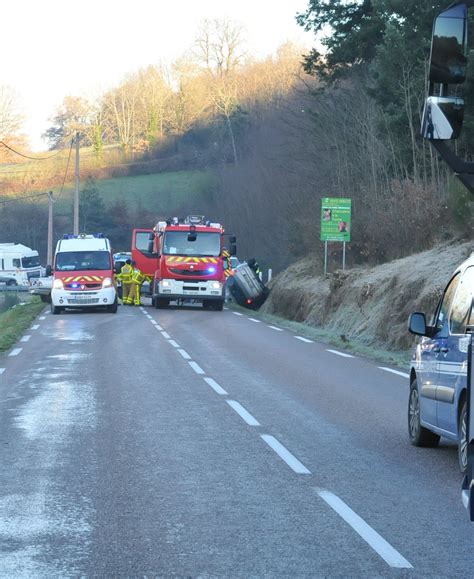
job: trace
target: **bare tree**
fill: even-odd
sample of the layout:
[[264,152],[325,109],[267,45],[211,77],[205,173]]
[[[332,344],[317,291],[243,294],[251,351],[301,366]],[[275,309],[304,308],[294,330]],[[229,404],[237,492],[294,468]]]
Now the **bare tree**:
[[239,24],[230,20],[218,19],[205,20],[201,23],[195,43],[195,52],[198,59],[205,67],[208,73],[215,77],[223,77],[232,73],[242,62],[245,54],[244,50],[243,27]]

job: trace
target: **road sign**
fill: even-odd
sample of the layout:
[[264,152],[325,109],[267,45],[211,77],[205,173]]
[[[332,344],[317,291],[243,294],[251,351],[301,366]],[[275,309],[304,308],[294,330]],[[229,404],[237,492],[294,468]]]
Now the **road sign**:
[[471,336],[471,343],[469,348],[468,367],[468,373],[467,414],[467,446],[468,468],[467,473],[464,479],[462,487],[462,497],[464,506],[468,509],[470,520],[474,522],[474,349]]
[[334,241],[349,242],[351,230],[351,198],[322,198],[321,203],[321,241]]

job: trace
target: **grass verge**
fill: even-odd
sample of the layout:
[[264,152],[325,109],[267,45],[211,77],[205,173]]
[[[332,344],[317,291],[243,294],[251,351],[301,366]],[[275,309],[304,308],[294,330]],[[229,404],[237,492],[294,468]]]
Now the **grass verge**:
[[334,346],[342,350],[363,356],[363,357],[396,367],[403,371],[408,372],[411,356],[411,351],[397,351],[385,350],[379,347],[371,346],[355,340],[347,339],[344,340],[337,334],[328,330],[289,320],[273,315],[244,308],[233,303],[227,303],[226,306],[233,310],[241,312],[276,326],[281,327],[307,338],[327,345]]
[[0,337],[0,352],[4,352],[12,347],[18,340],[31,323],[46,306],[38,297],[34,297],[30,302],[21,305],[17,305],[5,312],[0,314],[0,326],[1,330]]

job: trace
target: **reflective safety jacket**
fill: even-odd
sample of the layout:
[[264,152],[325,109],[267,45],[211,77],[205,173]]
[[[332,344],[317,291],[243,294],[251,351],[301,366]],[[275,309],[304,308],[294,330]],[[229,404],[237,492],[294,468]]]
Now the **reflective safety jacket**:
[[122,283],[126,284],[130,284],[132,281],[132,277],[134,272],[133,267],[132,265],[128,264],[124,264],[121,269],[120,272],[117,277],[121,280]]
[[132,281],[137,284],[140,285],[143,283],[146,277],[141,271],[140,269],[136,268],[135,269],[132,276]]

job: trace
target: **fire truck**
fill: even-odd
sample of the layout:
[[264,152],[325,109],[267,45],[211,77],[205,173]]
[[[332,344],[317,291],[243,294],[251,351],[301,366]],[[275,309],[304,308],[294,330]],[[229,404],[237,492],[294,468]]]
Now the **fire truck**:
[[[132,258],[143,273],[151,278],[152,305],[157,308],[166,308],[172,300],[181,305],[185,302],[200,302],[204,309],[223,310],[226,280],[231,271],[230,256],[236,254],[236,237],[225,234],[223,225],[206,220],[204,216],[189,216],[183,219],[174,218],[158,222],[153,229],[134,229],[132,241]],[[226,250],[225,241],[228,241],[230,249]]]

